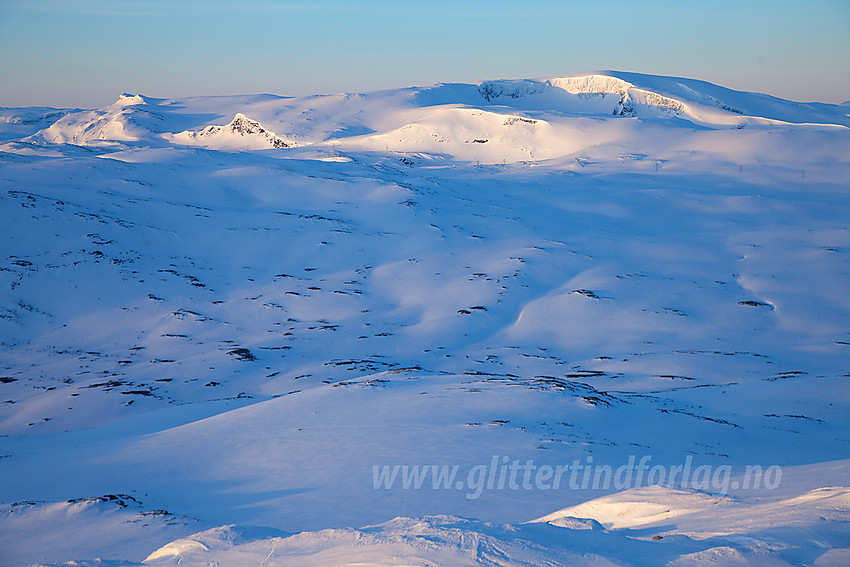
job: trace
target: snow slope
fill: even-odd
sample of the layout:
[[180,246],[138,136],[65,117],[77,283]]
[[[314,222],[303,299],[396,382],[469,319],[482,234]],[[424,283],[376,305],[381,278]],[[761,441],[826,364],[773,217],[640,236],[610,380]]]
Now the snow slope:
[[[850,133],[846,106],[796,103],[689,80],[614,71],[547,79],[435,85],[372,93],[292,98],[263,95],[166,100],[128,94],[101,110],[3,109],[0,148],[0,286],[0,503],[0,564],[180,565],[390,565],[836,565],[847,560],[850,306],[848,299]],[[750,468],[770,473],[753,485]],[[624,483],[615,471],[634,472]]]
[[80,145],[94,145],[112,142],[122,142],[137,141],[159,130],[164,117],[156,111],[154,102],[142,96],[123,93],[115,103],[101,110],[72,112],[63,117],[47,128],[37,133],[36,137],[52,143],[72,143]]
[[247,117],[243,114],[237,113],[232,121],[227,126],[220,126],[210,125],[197,132],[184,131],[170,136],[172,142],[190,145],[198,145],[214,149],[236,150],[243,149],[250,149],[287,148],[295,146],[295,142],[287,141],[268,131],[258,122]]

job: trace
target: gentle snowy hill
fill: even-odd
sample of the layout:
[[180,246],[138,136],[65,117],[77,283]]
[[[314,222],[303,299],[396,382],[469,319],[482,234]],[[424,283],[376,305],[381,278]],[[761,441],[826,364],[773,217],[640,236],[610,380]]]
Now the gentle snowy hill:
[[137,141],[163,130],[165,117],[155,110],[156,104],[145,97],[125,93],[121,95],[115,103],[101,110],[72,112],[65,116],[49,127],[39,132],[36,137],[51,143],[71,143],[81,145],[95,145],[110,142],[122,142]]
[[555,78],[425,86],[369,93],[295,98],[261,95],[164,100],[129,94],[101,110],[0,109],[0,287],[0,565],[341,565],[839,565],[850,554],[849,371],[850,127],[846,106],[792,102],[686,79],[613,72]]
[[33,107],[29,108],[0,108],[0,140],[16,140],[31,135],[53,124],[71,111],[50,108]]

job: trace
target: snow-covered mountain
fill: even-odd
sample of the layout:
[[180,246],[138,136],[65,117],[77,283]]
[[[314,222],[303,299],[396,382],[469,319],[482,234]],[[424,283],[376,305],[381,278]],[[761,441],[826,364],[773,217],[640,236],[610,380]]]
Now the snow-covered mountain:
[[233,120],[225,126],[210,125],[197,132],[184,131],[168,137],[171,141],[188,145],[199,145],[214,149],[247,150],[251,149],[286,148],[297,146],[296,142],[285,140],[268,131],[258,122],[247,117],[241,113],[237,113]]
[[101,110],[71,112],[40,132],[34,136],[50,143],[68,143],[86,146],[118,142],[137,142],[163,130],[165,117],[156,110],[156,103],[141,95],[121,94],[115,103]]
[[[606,72],[541,80],[506,80],[469,84],[445,84],[356,95],[339,95],[286,99],[269,95],[246,97],[214,97],[167,101],[125,94],[105,110],[72,112],[33,136],[32,140],[88,146],[128,144],[161,145],[166,142],[232,150],[251,150],[305,146],[320,148],[330,145],[349,151],[418,152],[483,163],[551,160],[612,146],[651,146],[664,154],[690,149],[677,134],[702,134],[697,137],[731,143],[737,156],[744,145],[775,152],[777,148],[750,140],[784,124],[798,131],[842,131],[850,126],[850,117],[842,105],[794,103],[759,94],[738,92],[700,81],[615,72]],[[847,151],[842,146],[829,153],[847,160]],[[721,133],[730,129],[750,129],[743,133]],[[817,147],[813,153],[828,149]]]
[[850,201],[850,119],[846,105],[791,102],[694,80],[615,72],[551,78],[434,85],[360,94],[287,98],[271,95],[161,99],[126,94],[105,109],[0,109],[0,243],[0,476],[0,564],[155,565],[574,565],[844,565],[850,557],[850,481],[848,396]]

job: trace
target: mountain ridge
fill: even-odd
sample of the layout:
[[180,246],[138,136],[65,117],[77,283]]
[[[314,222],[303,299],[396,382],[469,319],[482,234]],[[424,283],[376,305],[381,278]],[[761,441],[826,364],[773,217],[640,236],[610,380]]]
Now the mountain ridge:
[[[799,103],[759,94],[736,91],[698,80],[614,71],[602,71],[544,79],[499,80],[476,83],[447,83],[358,94],[328,95],[295,98],[263,97],[196,97],[180,100],[155,99],[123,93],[115,103],[100,110],[69,111],[54,124],[33,134],[32,141],[89,145],[152,144],[175,143],[244,150],[340,144],[352,149],[371,150],[378,148],[452,155],[465,160],[497,162],[502,160],[485,152],[472,151],[457,144],[497,137],[509,146],[501,158],[511,161],[549,159],[571,153],[570,148],[556,149],[547,138],[513,139],[507,132],[496,132],[472,118],[463,121],[454,110],[461,109],[511,115],[555,125],[556,135],[568,136],[582,120],[606,117],[635,118],[642,123],[691,128],[725,129],[730,128],[848,128],[850,119],[839,105]],[[264,126],[268,133],[247,143],[243,134],[233,134],[233,117],[239,114]],[[424,138],[390,135],[407,126],[428,123]],[[311,117],[319,109],[333,117],[333,127],[317,125]],[[178,129],[177,122],[183,123],[197,115],[196,128]],[[435,144],[427,138],[456,142],[450,150]],[[450,124],[456,124],[469,134],[463,140]]]

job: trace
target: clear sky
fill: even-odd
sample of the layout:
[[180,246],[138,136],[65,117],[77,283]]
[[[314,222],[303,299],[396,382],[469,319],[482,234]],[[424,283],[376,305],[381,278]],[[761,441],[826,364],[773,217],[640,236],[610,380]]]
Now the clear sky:
[[711,0],[697,1],[581,0],[418,0],[293,0],[0,0],[0,106],[61,106],[100,107],[113,102],[122,91],[169,98],[197,95],[265,93],[292,95],[365,91],[438,82],[472,82],[490,79],[548,77],[605,69],[699,78],[735,89],[765,92],[792,100],[838,102],[850,99],[850,0]]

